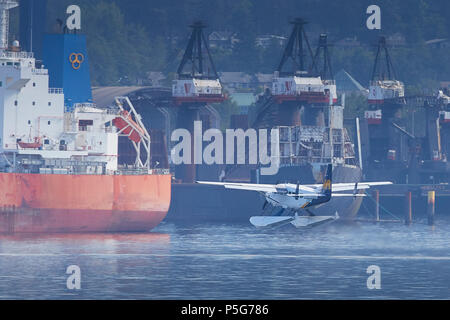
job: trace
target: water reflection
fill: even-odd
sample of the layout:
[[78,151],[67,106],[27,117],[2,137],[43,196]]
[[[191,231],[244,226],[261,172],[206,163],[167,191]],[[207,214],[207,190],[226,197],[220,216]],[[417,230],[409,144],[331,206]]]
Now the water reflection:
[[23,255],[30,254],[38,255],[65,254],[81,254],[85,253],[100,254],[128,254],[139,253],[143,250],[150,249],[152,250],[167,249],[170,244],[170,235],[161,233],[152,233],[130,234],[123,234],[28,234],[0,235],[0,254],[6,255],[9,254]]
[[[155,230],[160,233],[134,234],[32,235],[0,236],[0,298],[50,299],[78,298],[87,299],[339,299],[402,298],[406,299],[435,298],[442,299],[449,298],[450,276],[447,271],[450,264],[450,246],[448,239],[450,228],[450,219],[442,216],[434,230],[424,224],[415,224],[409,227],[402,224],[337,223],[304,232],[289,227],[276,230],[257,230],[247,224],[237,225],[202,225],[180,226],[164,223]],[[69,292],[66,287],[66,267],[73,264],[80,266],[82,273],[82,290]],[[369,292],[366,287],[367,267],[373,264],[379,265],[382,271],[382,290]]]

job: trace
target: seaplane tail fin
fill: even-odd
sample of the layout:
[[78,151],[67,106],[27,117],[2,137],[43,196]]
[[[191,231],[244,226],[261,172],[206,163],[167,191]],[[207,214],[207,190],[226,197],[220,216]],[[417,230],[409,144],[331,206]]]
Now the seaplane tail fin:
[[327,168],[327,169],[324,181],[322,188],[322,192],[327,198],[331,198],[332,192],[332,164],[329,164]]

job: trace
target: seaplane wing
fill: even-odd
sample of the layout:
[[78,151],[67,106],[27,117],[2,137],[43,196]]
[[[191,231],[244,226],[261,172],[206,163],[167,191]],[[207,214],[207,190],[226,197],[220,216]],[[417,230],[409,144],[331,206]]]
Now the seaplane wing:
[[[390,185],[394,183],[390,182],[384,181],[386,182],[372,182],[350,183],[333,183],[332,185],[332,189],[333,193],[336,192],[346,191],[363,190],[369,189],[374,186]],[[317,185],[306,185],[306,187],[314,188],[319,189],[323,186],[319,184],[315,184]]]
[[[293,197],[297,197],[295,198],[302,197],[307,197],[305,198],[311,197],[311,198],[324,196],[324,194],[322,193],[295,193],[291,194],[287,194],[286,196]],[[334,192],[330,195],[333,197],[366,197],[366,194],[353,194],[335,193]]]
[[324,195],[321,193],[293,193],[292,194],[288,194],[285,196],[293,197],[297,197],[295,198],[302,197],[319,197]]
[[253,184],[235,183],[231,183],[211,182],[197,181],[197,183],[202,184],[215,185],[219,186],[223,186],[228,189],[233,189],[244,190],[262,192],[269,193],[273,193],[277,192],[277,189],[275,185],[259,184]]
[[332,193],[332,197],[354,197],[352,198],[361,197],[365,197],[368,195],[364,194],[344,194],[336,193]]
[[[196,181],[200,184],[204,184],[222,186],[228,189],[234,189],[270,193],[276,193],[282,190],[287,190],[289,188],[295,191],[296,185],[288,185],[290,184],[282,185],[256,184],[238,183],[207,182],[202,181]],[[348,191],[363,190],[368,189],[373,186],[389,185],[393,182],[365,182],[361,183],[332,183],[332,197],[348,197],[363,196],[365,195],[351,194],[341,194],[336,192]],[[318,197],[323,195],[321,192],[323,185],[316,184],[318,185],[303,185],[297,186],[300,192],[297,192],[286,194],[286,196],[299,197]]]

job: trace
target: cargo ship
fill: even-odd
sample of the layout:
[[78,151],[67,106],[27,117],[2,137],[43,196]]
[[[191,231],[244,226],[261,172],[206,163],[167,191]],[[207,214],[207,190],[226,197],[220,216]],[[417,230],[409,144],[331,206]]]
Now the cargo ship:
[[[75,97],[74,91],[79,93],[78,86],[91,87],[84,75],[90,75],[84,37],[76,34],[59,34],[52,37],[53,44],[58,43],[62,46],[48,46],[45,50],[55,55],[53,60],[47,59],[52,72],[36,60],[32,52],[22,51],[17,40],[9,47],[7,28],[1,28],[0,34],[0,233],[73,233],[96,232],[146,232],[157,226],[167,215],[171,198],[171,176],[168,171],[151,168],[151,142],[149,134],[129,99],[125,97],[118,97],[110,108],[101,109],[91,102],[78,102],[65,95],[66,88],[71,98]],[[124,136],[136,151],[135,163],[129,167],[118,163],[119,141]],[[55,63],[67,72],[60,72],[65,82],[62,88],[50,87],[50,76],[58,72]],[[0,1],[3,25],[8,22],[8,10],[16,6],[16,1]]]

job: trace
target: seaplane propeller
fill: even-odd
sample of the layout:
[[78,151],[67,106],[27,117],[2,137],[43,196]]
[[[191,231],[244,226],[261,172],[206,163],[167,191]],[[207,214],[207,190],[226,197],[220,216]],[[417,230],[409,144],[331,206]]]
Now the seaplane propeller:
[[358,182],[355,183],[355,189],[354,187],[353,194],[354,198],[356,198],[358,193]]
[[295,200],[298,200],[299,198],[300,183],[301,182],[297,182],[296,191],[295,190],[296,197],[295,195]]

